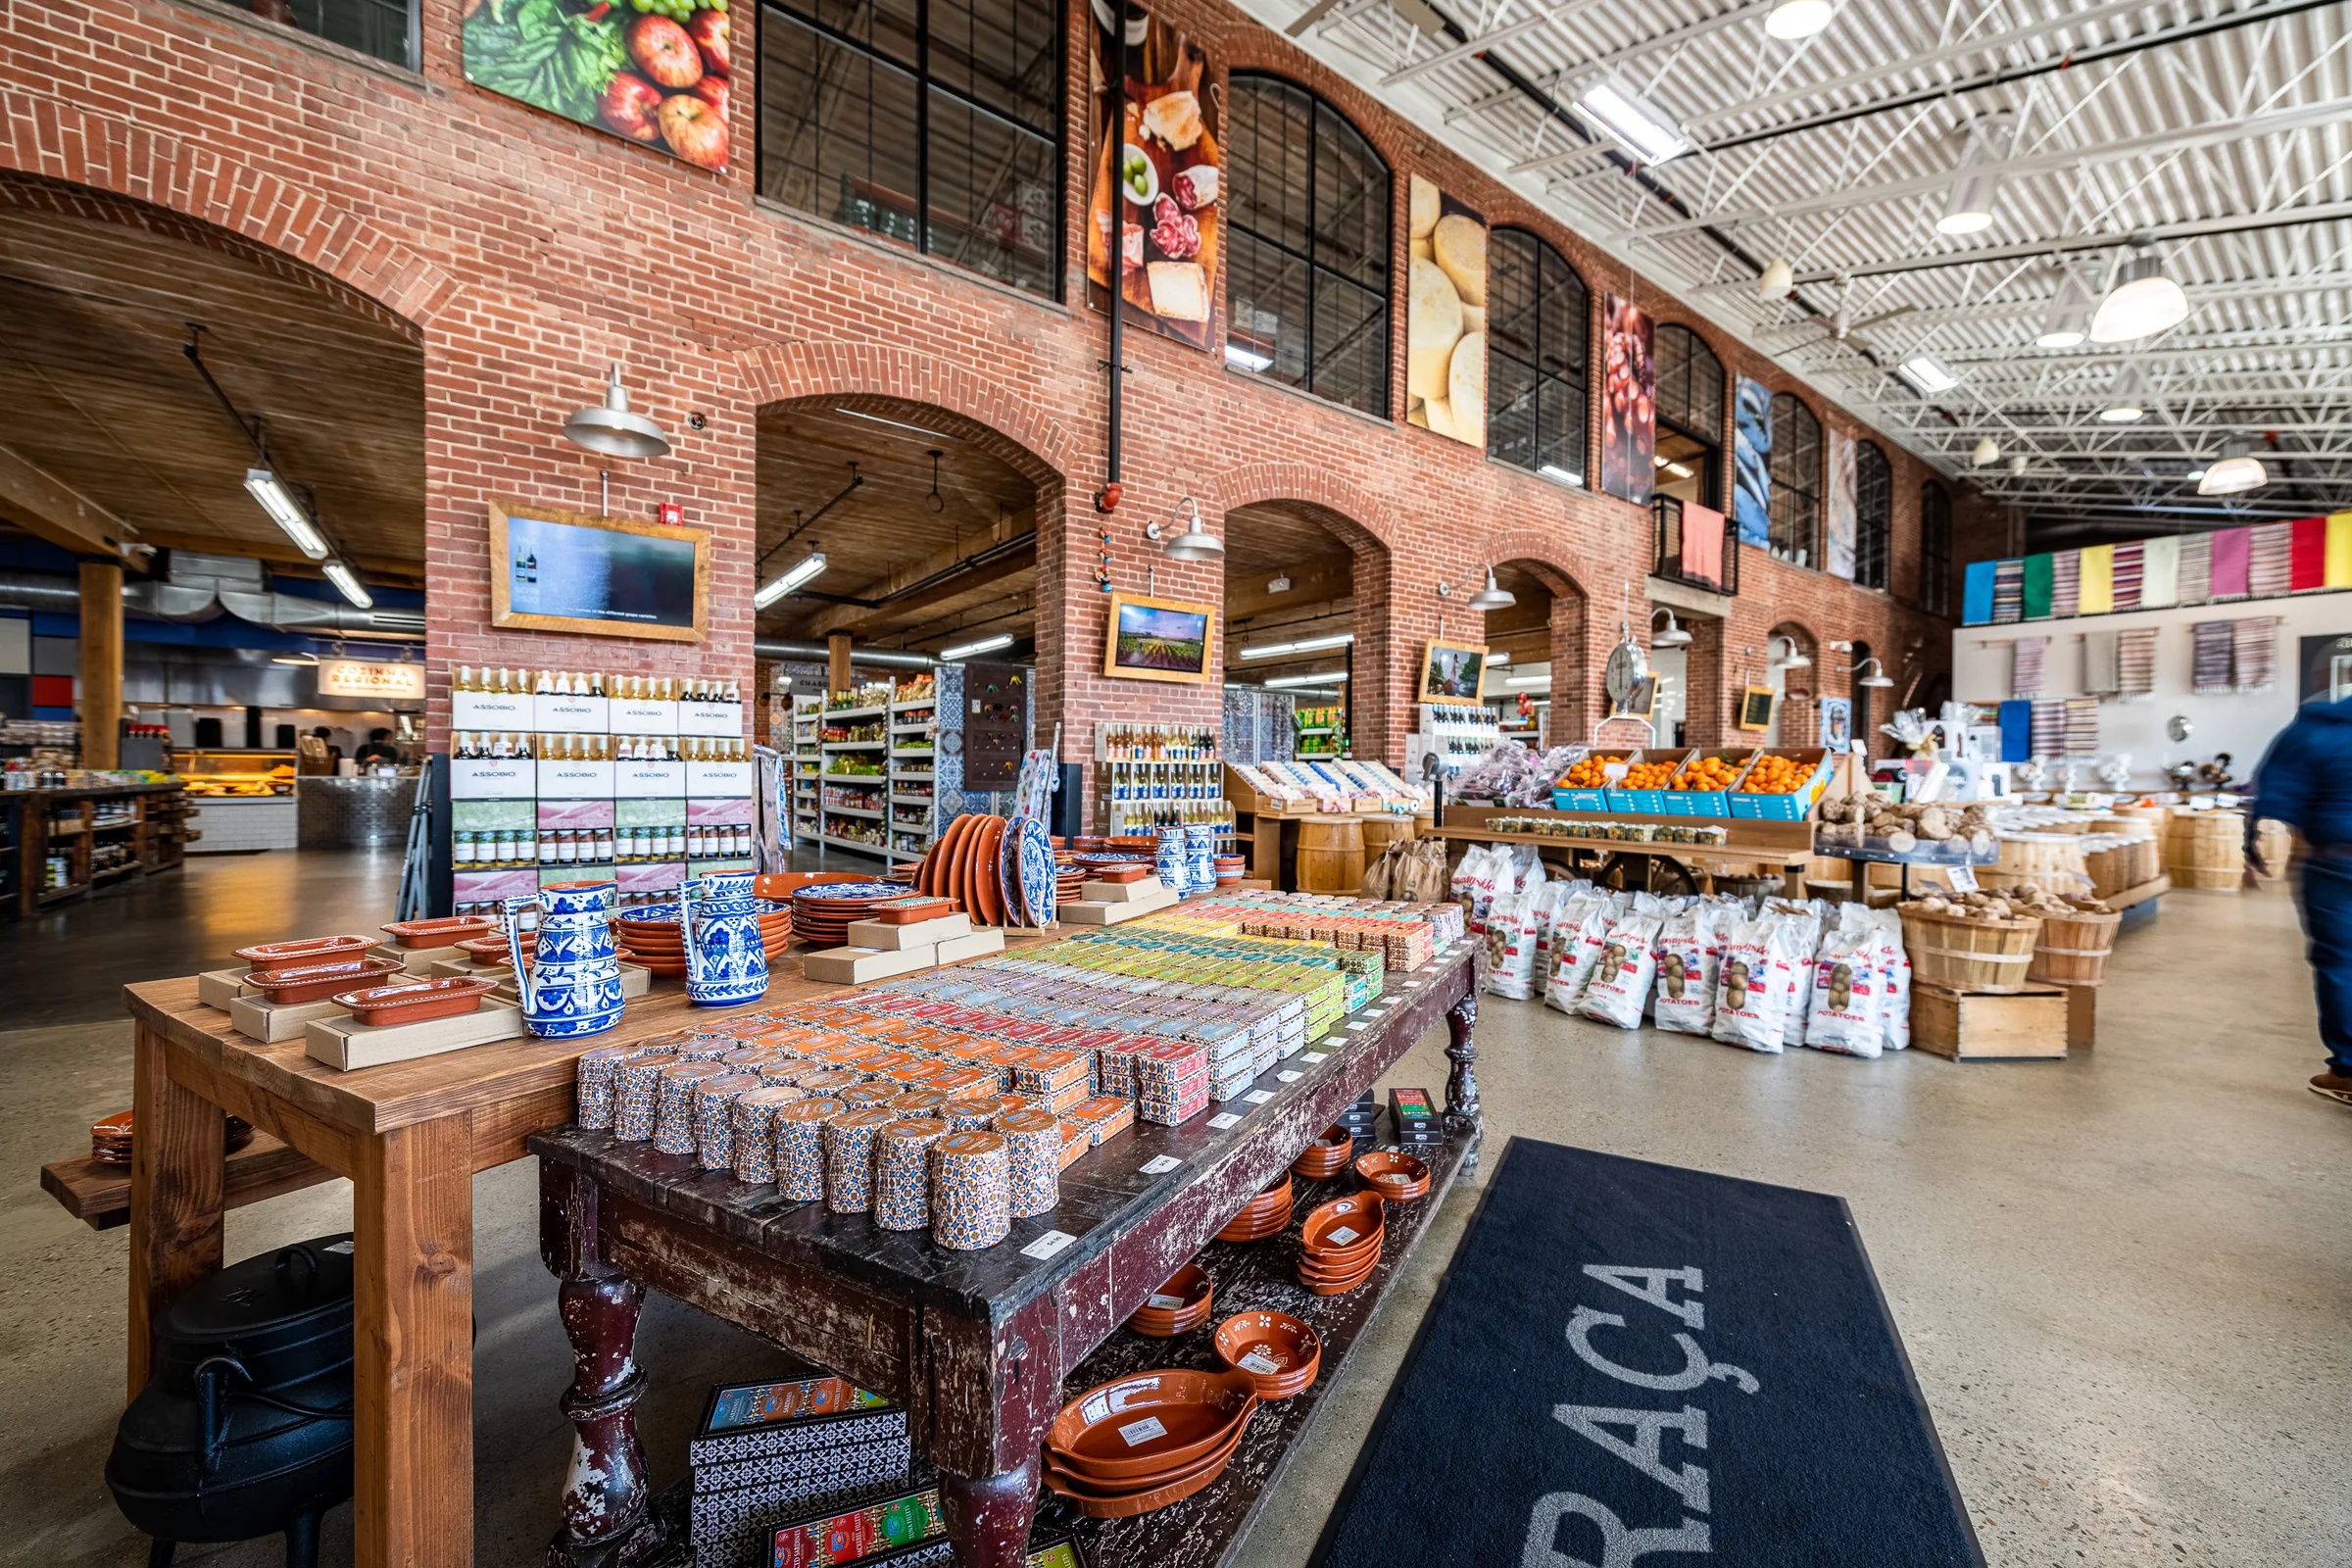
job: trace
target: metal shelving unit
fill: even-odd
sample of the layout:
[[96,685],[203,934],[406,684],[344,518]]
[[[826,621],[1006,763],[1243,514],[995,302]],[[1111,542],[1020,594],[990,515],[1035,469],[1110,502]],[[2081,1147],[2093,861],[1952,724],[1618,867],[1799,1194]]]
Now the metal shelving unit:
[[[935,738],[937,725],[937,694],[889,704],[888,809],[890,859],[919,859],[931,845],[938,827],[935,792]],[[901,786],[918,783],[926,787],[926,795],[910,797]],[[902,739],[911,737],[926,743],[918,747],[901,746]]]
[[822,697],[816,693],[793,697],[790,751],[793,775],[791,790],[792,834],[797,841],[820,838],[821,826],[818,805],[820,787],[816,775],[822,764],[819,741],[822,724]]

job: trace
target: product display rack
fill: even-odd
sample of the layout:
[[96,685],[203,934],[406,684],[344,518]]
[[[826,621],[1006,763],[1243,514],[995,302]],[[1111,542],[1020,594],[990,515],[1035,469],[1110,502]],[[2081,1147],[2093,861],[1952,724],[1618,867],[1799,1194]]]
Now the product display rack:
[[1149,834],[1167,826],[1213,824],[1219,829],[1220,850],[1229,848],[1236,817],[1224,791],[1225,767],[1211,732],[1145,730],[1105,724],[1098,725],[1095,748],[1097,831],[1107,835]]
[[76,789],[20,790],[0,794],[0,887],[6,890],[5,907],[20,915],[79,897],[119,880],[181,866],[189,831],[185,825],[186,800],[181,785],[173,784],[98,786]]
[[937,696],[933,694],[890,703],[887,808],[889,850],[886,860],[922,858],[937,831],[936,777]]
[[[887,831],[880,825],[886,818],[889,704],[885,700],[823,710],[819,716],[818,843],[889,860]],[[878,732],[870,737],[836,740],[823,739],[825,731],[835,728],[871,727]],[[883,769],[869,774],[834,771],[851,760],[883,763]]]
[[822,696],[796,696],[792,702],[791,730],[788,746],[779,749],[789,751],[793,775],[791,790],[792,834],[795,839],[816,840],[821,832],[818,774],[823,763],[818,742],[822,724]]

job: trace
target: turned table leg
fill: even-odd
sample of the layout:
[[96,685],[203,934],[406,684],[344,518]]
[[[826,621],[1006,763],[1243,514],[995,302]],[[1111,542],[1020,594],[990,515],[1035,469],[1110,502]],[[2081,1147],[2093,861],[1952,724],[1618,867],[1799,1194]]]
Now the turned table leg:
[[1482,1125],[1480,1099],[1474,1069],[1477,1054],[1473,1039],[1478,1007],[1475,988],[1451,1005],[1446,1014],[1448,1041],[1446,1054],[1452,1065],[1447,1080],[1445,1119],[1448,1134],[1478,1131]]
[[644,1560],[662,1545],[662,1531],[649,1514],[649,1485],[634,1412],[645,1381],[632,1349],[645,1288],[603,1262],[598,1246],[597,1186],[565,1166],[542,1163],[542,1253],[550,1269],[560,1275],[559,1315],[574,1351],[575,1375],[560,1405],[574,1427],[574,1448],[563,1499],[564,1525],[548,1548],[549,1568],[620,1568]]
[[1025,1462],[1012,1470],[975,1479],[944,1473],[940,1476],[941,1498],[956,1568],[1022,1568],[1037,1502],[1041,1467],[1038,1451],[1033,1448]]

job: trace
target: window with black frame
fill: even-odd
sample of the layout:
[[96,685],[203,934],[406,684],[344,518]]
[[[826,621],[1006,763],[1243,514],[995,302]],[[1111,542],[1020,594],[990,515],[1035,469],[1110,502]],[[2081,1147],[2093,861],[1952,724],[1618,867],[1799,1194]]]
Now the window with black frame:
[[1892,474],[1888,458],[1875,442],[1862,440],[1856,446],[1856,512],[1855,581],[1858,586],[1882,590],[1887,589],[1891,534]]
[[1391,174],[1371,144],[1331,106],[1305,89],[1281,78],[1236,72],[1231,75],[1227,117],[1228,365],[1375,415],[1389,414]]
[[1654,330],[1656,459],[1655,493],[1721,511],[1723,476],[1722,444],[1726,411],[1726,374],[1721,361],[1695,332],[1678,323],[1664,323]]
[[1769,552],[1774,558],[1809,567],[1818,564],[1823,461],[1822,431],[1818,419],[1802,402],[1789,393],[1779,393],[1771,401],[1772,447],[1769,456]]
[[1489,440],[1492,457],[1575,486],[1585,484],[1591,295],[1582,278],[1553,247],[1527,230],[1501,226],[1493,231],[1488,256]]
[[1951,506],[1948,491],[1933,481],[1923,484],[1921,499],[1921,546],[1920,604],[1925,611],[1938,615],[1947,613],[1952,542]]
[[770,200],[883,236],[1031,292],[1057,298],[1060,286],[1061,135],[1060,9],[1045,0],[770,0],[760,11],[759,188]]

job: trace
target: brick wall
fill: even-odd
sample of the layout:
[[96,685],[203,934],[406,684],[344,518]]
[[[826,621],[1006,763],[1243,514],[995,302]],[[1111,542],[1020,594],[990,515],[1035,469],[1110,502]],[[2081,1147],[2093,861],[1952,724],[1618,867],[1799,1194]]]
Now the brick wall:
[[[1166,562],[1141,530],[1194,496],[1216,530],[1227,511],[1263,501],[1308,502],[1340,519],[1357,554],[1354,709],[1362,750],[1400,761],[1422,641],[1475,627],[1434,585],[1475,586],[1488,562],[1526,560],[1562,585],[1554,701],[1580,723],[1599,711],[1598,673],[1629,583],[1639,621],[1651,543],[1646,511],[1532,476],[1403,423],[1400,368],[1386,422],[1227,371],[1218,360],[1142,331],[1129,333],[1123,505],[1106,518],[1092,504],[1103,475],[1102,320],[1077,306],[1029,299],[754,198],[755,47],[738,37],[731,172],[714,175],[468,86],[459,60],[460,0],[424,0],[422,72],[392,71],[205,0],[66,0],[16,10],[0,43],[0,171],[51,202],[90,186],[191,219],[315,269],[417,334],[424,357],[430,730],[446,731],[448,669],[458,663],[563,665],[734,678],[752,688],[755,414],[782,398],[864,396],[928,404],[991,428],[1039,479],[1039,733],[1062,724],[1065,757],[1088,756],[1096,720],[1217,722],[1217,690],[1103,677],[1103,598],[1095,576],[1107,531],[1114,587],[1179,598],[1220,598],[1218,567]],[[666,499],[714,534],[711,635],[707,647],[503,632],[489,628],[485,504],[493,497],[593,510],[600,468],[610,468],[614,511],[643,514]],[[1948,624],[1917,611],[1919,464],[1882,437],[1895,469],[1891,595],[1746,555],[1741,593],[1693,648],[1691,736],[1715,739],[1740,681],[1723,667],[1782,620],[1873,645],[1902,684],[1948,663]],[[1179,0],[1167,12],[1227,67],[1277,71],[1325,94],[1366,133],[1393,167],[1398,262],[1410,172],[1558,246],[1598,295],[1614,289],[1700,332],[1729,369],[1803,395],[1829,425],[1873,434],[1659,291],[1382,111],[1273,33],[1207,0]],[[676,450],[656,463],[609,463],[577,451],[558,431],[616,359],[638,407],[671,431]],[[1065,294],[1083,298],[1081,115],[1074,115],[1065,178]],[[1068,101],[1086,103],[1085,3],[1070,0]],[[1956,536],[1991,526],[1956,485]],[[1844,690],[1831,655],[1814,673],[1822,691]],[[1392,321],[1394,363],[1403,365],[1402,309]]]

